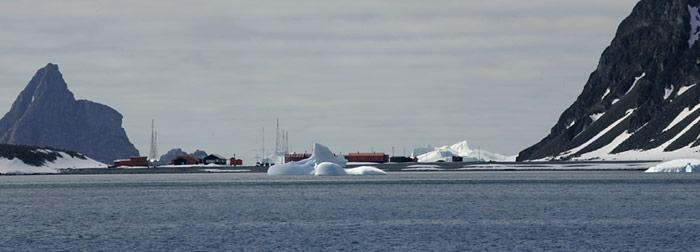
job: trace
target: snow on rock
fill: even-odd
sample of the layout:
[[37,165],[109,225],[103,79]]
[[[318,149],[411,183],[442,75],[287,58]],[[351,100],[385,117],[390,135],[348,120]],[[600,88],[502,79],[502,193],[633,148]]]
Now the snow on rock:
[[[555,159],[558,159],[565,155],[574,154],[575,154],[587,147],[589,145],[593,143],[606,134],[620,123],[629,117],[634,111],[635,110],[627,110],[625,116],[619,119],[600,132],[595,136],[583,144],[579,146],[565,152]],[[619,139],[615,139],[619,141],[621,140]]]
[[515,161],[515,156],[507,156],[483,150],[474,150],[470,148],[467,141],[463,141],[451,146],[436,147],[434,150],[418,156],[418,162],[424,163],[441,162],[451,162],[453,156],[457,156],[462,157],[464,162],[487,161]]
[[590,115],[590,119],[594,122],[601,118],[605,113],[598,113]]
[[662,99],[666,100],[670,97],[673,92],[674,88],[672,85],[671,87],[665,88],[664,93],[664,98]]
[[348,175],[345,169],[339,165],[334,163],[328,162],[322,162],[324,163],[317,164],[315,165],[314,170],[314,175],[317,176],[343,176]]
[[686,108],[682,111],[678,115],[662,132],[668,131],[668,130],[672,128],[679,123],[685,119],[688,115],[692,114],[698,109],[700,109],[700,105],[696,105],[696,106],[691,109],[692,108]]
[[328,147],[316,143],[311,157],[307,159],[295,162],[291,162],[284,164],[275,165],[269,168],[267,174],[273,176],[292,176],[296,175],[303,176],[333,176],[356,175],[385,175],[385,172],[375,167],[366,166],[348,169],[344,169],[347,164],[347,160],[342,157],[335,156]]
[[646,75],[646,73],[641,73],[643,74],[635,78],[635,80],[628,90],[626,91],[625,95],[629,94],[629,92],[631,92],[641,79],[643,79]]
[[369,166],[362,166],[360,167],[345,169],[345,170],[348,175],[366,176],[371,175],[387,175],[387,173],[382,170],[375,167]]
[[665,162],[649,168],[646,172],[649,173],[679,173],[700,172],[700,159],[677,159],[671,161]]
[[688,40],[689,48],[692,48],[696,42],[700,39],[700,12],[699,7],[695,7],[688,5],[688,10],[690,14],[690,35]]
[[682,86],[679,90],[676,96],[680,96],[686,92],[688,90],[694,87],[695,86],[697,85],[695,84],[688,86]]
[[[78,157],[74,157],[64,152],[57,152],[60,156],[52,162],[47,160],[44,165],[38,166],[27,164],[18,158],[9,159],[7,158],[0,158],[0,174],[53,174],[58,173],[60,169],[70,169],[93,168],[107,168],[107,165],[101,163],[86,157],[83,159]],[[39,150],[38,152],[46,153],[52,151],[48,150]]]
[[601,100],[605,100],[605,98],[609,95],[611,91],[609,87],[605,92],[601,99]]

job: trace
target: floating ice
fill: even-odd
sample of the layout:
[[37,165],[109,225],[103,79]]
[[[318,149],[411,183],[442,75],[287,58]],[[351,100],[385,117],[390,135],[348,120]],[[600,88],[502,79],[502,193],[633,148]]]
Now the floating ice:
[[646,172],[649,173],[664,173],[662,172],[669,173],[700,172],[700,159],[677,159],[671,161],[665,162],[649,168]]
[[322,162],[324,163],[317,164],[315,165],[314,170],[314,175],[317,176],[343,176],[348,175],[348,174],[345,169],[337,164],[328,162]]
[[276,165],[273,166],[268,169],[268,175],[275,176],[292,176],[296,175],[303,176],[332,176],[355,175],[385,175],[386,173],[375,167],[369,167],[367,166],[349,169],[344,169],[348,161],[341,157],[336,156],[330,150],[329,148],[320,144],[315,144],[314,151],[311,157],[307,159],[299,161]]
[[377,175],[387,175],[387,173],[382,170],[375,167],[369,166],[363,166],[359,167],[346,169],[345,170],[348,175],[356,175],[360,176]]

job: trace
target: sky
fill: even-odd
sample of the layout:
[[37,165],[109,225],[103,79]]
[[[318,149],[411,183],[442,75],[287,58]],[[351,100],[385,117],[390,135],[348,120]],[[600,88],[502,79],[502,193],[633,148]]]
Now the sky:
[[262,152],[262,127],[266,130],[266,149],[273,149],[275,117],[289,133],[291,151],[310,151],[314,142],[325,144],[336,152],[379,151],[400,155],[427,144],[438,146],[468,140],[471,146],[505,154],[516,154],[545,137],[563,110],[574,101],[597,64],[600,54],[613,38],[618,24],[630,13],[637,0],[615,0],[563,1],[559,0],[379,1],[375,0],[329,1],[234,1],[228,0],[194,1],[133,0],[121,1],[30,1],[10,0],[0,2],[0,107],[6,112],[37,69],[51,62],[58,64],[69,87],[77,97],[109,105],[122,113],[127,135],[144,156],[149,153],[151,120],[156,119],[161,154],[171,148],[200,149],[228,156],[235,154],[248,163]]

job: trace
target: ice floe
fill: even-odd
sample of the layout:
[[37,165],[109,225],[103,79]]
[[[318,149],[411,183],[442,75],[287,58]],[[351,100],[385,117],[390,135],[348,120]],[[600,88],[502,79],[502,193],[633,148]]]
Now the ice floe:
[[700,159],[677,159],[671,161],[665,162],[649,168],[646,172],[649,173],[681,173],[700,172]]

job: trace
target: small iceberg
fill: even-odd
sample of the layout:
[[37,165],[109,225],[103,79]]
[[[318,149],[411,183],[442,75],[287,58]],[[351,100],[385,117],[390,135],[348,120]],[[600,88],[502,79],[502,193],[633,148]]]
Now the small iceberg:
[[384,171],[375,167],[366,166],[349,169],[345,169],[348,161],[343,157],[337,156],[327,147],[317,143],[314,148],[313,154],[307,159],[295,162],[291,162],[283,164],[275,165],[269,168],[267,174],[271,176],[335,176],[356,175],[360,176],[371,175],[387,175]]
[[345,170],[348,175],[364,176],[377,175],[386,175],[388,174],[384,171],[375,167],[369,166],[362,166],[360,167],[345,169]]
[[312,175],[319,176],[343,176],[348,175],[348,174],[345,169],[337,164],[329,162],[323,162],[325,163],[316,164],[314,168],[314,174]]
[[651,167],[644,172],[651,173],[685,173],[700,172],[700,159],[678,159],[659,164],[655,166]]

